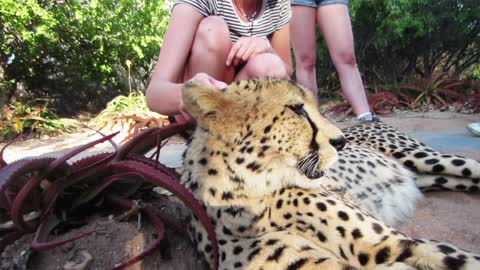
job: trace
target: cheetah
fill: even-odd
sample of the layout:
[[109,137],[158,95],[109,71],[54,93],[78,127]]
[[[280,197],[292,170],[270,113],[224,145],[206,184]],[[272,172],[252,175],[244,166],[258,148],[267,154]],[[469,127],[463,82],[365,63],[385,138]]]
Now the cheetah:
[[327,169],[325,175],[335,185],[329,184],[330,188],[343,191],[343,195],[356,203],[360,207],[389,225],[394,226],[407,222],[414,212],[417,201],[423,197],[416,183],[416,175],[396,161],[377,151],[363,146],[348,142],[342,150],[338,152],[338,160]]
[[[184,155],[184,169],[180,182],[204,204],[215,227],[220,253],[218,269],[461,269],[480,269],[480,257],[445,243],[413,239],[397,231],[379,219],[377,213],[367,210],[368,200],[357,199],[355,187],[363,185],[367,188],[369,179],[379,179],[384,191],[391,190],[392,196],[413,200],[418,197],[413,174],[385,155],[351,144],[347,145],[347,140],[340,130],[319,114],[317,101],[308,90],[291,81],[270,79],[237,82],[221,90],[212,89],[204,85],[186,84],[182,91],[182,99],[187,109],[196,120],[197,125]],[[215,268],[211,242],[197,219],[193,216],[189,230],[193,242],[209,263],[211,268]],[[363,179],[353,178],[349,181],[337,173],[348,157],[349,166],[356,165],[350,175],[362,175]],[[397,195],[396,186],[400,186],[406,194]]]
[[344,129],[343,132],[350,143],[371,148],[397,160],[406,167],[416,173],[418,187],[425,191],[443,189],[461,191],[480,191],[480,162],[461,156],[442,153],[433,149],[418,141],[402,133],[380,121],[370,123],[363,123]]

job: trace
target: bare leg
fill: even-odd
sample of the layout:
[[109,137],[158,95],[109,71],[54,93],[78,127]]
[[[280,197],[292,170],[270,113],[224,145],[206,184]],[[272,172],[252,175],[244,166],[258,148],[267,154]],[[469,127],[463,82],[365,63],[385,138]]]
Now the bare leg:
[[256,55],[249,59],[249,60],[245,65],[235,77],[235,81],[240,80],[258,78],[272,77],[279,78],[289,78],[288,70],[286,65],[283,61],[277,54],[271,53],[264,53],[262,54]]
[[252,57],[236,75],[234,67],[227,67],[225,64],[227,56],[232,46],[228,27],[224,20],[219,17],[214,16],[210,16],[201,21],[197,30],[192,47],[190,56],[187,63],[184,80],[191,78],[194,75],[201,72],[208,74],[217,80],[229,83],[235,80],[240,80],[253,78],[272,77],[287,78],[289,77],[286,65],[278,55],[271,53],[260,54]]
[[297,5],[292,5],[292,18],[290,23],[291,33],[291,43],[294,51],[296,62],[296,71],[297,81],[312,91],[316,95],[318,95],[318,89],[316,75],[316,45],[315,26],[316,8]]
[[214,16],[210,16],[203,19],[200,23],[197,30],[189,57],[187,61],[184,80],[188,80],[196,74],[199,73],[205,73],[211,76],[217,80],[229,83],[234,79],[234,69],[225,65],[226,59],[232,45],[230,38],[228,27],[222,18]]
[[356,62],[356,58],[354,50],[354,45],[353,36],[348,8],[346,4],[332,4],[319,7],[317,10],[317,18],[318,24],[328,47],[330,55],[338,73],[341,85],[344,93],[348,101],[351,105],[356,115],[359,115],[370,111],[363,84]]
[[[205,73],[217,80],[227,83],[232,82],[235,74],[234,68],[225,66],[226,59],[232,45],[227,24],[225,22],[222,18],[215,16],[210,16],[205,18],[200,22],[196,31],[190,54],[186,62],[185,70],[182,78],[179,78],[179,81],[184,81],[188,80],[198,73]],[[180,123],[191,121],[182,114],[175,115],[175,120]]]

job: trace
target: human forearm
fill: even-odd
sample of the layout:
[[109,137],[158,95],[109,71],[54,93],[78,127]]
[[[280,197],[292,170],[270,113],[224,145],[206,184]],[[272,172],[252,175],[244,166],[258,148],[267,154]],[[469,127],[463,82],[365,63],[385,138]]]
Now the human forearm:
[[174,83],[166,81],[152,80],[149,85],[146,91],[146,98],[148,107],[153,111],[157,112],[164,115],[174,115],[180,113],[179,107],[181,102],[181,91],[183,84]]
[[173,10],[171,18],[166,32],[164,36],[164,41],[149,85],[146,91],[147,103],[150,109],[165,115],[170,115],[179,114],[180,110],[181,92],[182,84],[180,79],[184,77],[185,71],[185,64],[189,55],[195,34],[195,32],[200,22],[205,16],[187,4],[177,4]]

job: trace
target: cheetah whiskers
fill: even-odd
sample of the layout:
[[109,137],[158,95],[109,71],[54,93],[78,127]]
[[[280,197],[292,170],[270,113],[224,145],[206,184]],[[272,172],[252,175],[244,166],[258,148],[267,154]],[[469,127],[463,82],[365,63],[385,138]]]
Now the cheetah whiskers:
[[318,154],[312,151],[306,156],[299,160],[297,167],[299,172],[305,175],[309,178],[311,179],[315,179],[321,177],[323,174],[323,172],[319,172],[318,169],[321,161],[319,158]]

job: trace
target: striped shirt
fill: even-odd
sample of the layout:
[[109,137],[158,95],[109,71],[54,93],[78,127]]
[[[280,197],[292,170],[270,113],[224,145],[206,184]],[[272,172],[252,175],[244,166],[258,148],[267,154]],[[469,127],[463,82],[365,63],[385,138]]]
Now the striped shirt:
[[251,22],[244,22],[239,16],[235,10],[233,0],[176,0],[175,5],[182,3],[188,4],[194,8],[204,16],[218,16],[224,19],[228,26],[230,31],[230,35],[232,42],[236,42],[239,38],[244,36],[265,37],[271,38],[272,34],[287,24],[292,16],[290,2],[289,0],[263,0],[261,10],[255,20]]

